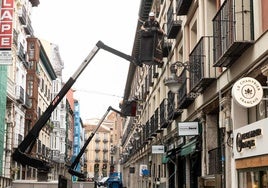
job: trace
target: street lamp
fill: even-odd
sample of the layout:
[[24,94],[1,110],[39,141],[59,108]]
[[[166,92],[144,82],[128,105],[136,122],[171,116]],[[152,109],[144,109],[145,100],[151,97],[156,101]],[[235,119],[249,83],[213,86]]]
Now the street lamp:
[[172,93],[178,93],[178,91],[181,87],[182,85],[182,81],[180,77],[178,77],[176,73],[177,73],[178,67],[183,67],[187,70],[190,71],[190,68],[188,63],[183,63],[179,61],[172,63],[170,67],[170,69],[171,75],[167,78],[164,80],[165,87],[166,85]]
[[139,140],[140,138],[140,137],[139,133],[140,135],[139,130],[137,127],[135,130],[134,136],[133,134],[135,140]]

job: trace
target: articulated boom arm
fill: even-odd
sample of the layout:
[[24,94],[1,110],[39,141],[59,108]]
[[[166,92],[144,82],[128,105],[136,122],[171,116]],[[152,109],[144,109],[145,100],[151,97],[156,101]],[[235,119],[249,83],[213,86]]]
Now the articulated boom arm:
[[83,71],[101,48],[123,58],[137,65],[140,65],[135,60],[135,59],[130,56],[125,54],[110,47],[105,45],[102,41],[98,41],[96,45],[86,58],[78,68],[76,72],[69,79],[57,95],[52,101],[46,110],[37,121],[35,124],[25,137],[24,139],[15,150],[13,154],[12,153],[13,160],[17,161],[23,165],[28,165],[43,171],[49,171],[51,168],[50,164],[46,161],[42,160],[32,157],[24,152],[30,153],[33,145],[34,145],[38,137],[40,132],[46,123],[49,119],[52,113],[63,98],[72,86]]
[[110,106],[109,106],[107,110],[103,116],[98,123],[98,124],[95,130],[90,135],[84,144],[84,145],[69,168],[68,172],[72,175],[76,176],[80,178],[85,178],[85,175],[83,173],[76,171],[75,170],[76,166],[78,165],[80,160],[86,149],[86,148],[94,136],[105,119],[111,109],[117,113],[121,114],[122,113],[115,109]]

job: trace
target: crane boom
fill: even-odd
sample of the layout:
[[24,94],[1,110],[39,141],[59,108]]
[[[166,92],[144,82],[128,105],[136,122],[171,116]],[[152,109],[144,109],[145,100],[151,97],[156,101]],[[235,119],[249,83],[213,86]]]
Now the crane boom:
[[111,109],[117,113],[121,114],[122,113],[115,109],[110,106],[109,106],[107,110],[99,121],[96,128],[90,135],[84,144],[82,148],[78,154],[69,168],[68,172],[72,175],[76,176],[80,178],[85,178],[85,176],[84,174],[74,170],[79,163],[80,159],[84,153],[86,149],[86,148],[94,136],[105,119]]
[[83,71],[91,61],[100,49],[103,49],[107,51],[125,59],[136,65],[140,66],[139,62],[138,62],[132,57],[106,45],[102,41],[98,41],[95,46],[88,55],[82,63],[74,73],[55,97],[45,111],[40,117],[37,121],[32,128],[24,138],[23,140],[15,150],[12,155],[13,159],[23,165],[27,165],[36,168],[41,171],[47,172],[50,171],[51,167],[50,163],[44,160],[29,156],[26,152],[26,150],[29,154],[38,137],[40,132],[46,123],[49,119],[52,113],[63,98],[67,93],[72,86]]

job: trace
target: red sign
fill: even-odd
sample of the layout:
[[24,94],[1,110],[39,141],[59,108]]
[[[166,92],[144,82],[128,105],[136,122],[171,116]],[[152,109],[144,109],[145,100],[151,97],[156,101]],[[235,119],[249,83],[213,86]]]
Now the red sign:
[[0,17],[0,49],[11,49],[12,45],[12,37],[13,25],[12,27],[13,19],[13,10],[14,0],[2,0],[2,5]]

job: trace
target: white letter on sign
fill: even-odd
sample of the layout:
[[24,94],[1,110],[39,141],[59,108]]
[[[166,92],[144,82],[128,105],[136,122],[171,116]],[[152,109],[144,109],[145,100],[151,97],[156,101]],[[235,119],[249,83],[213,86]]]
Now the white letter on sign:
[[11,25],[5,24],[6,25],[3,24],[1,28],[1,32],[3,32],[11,29],[10,26]]

